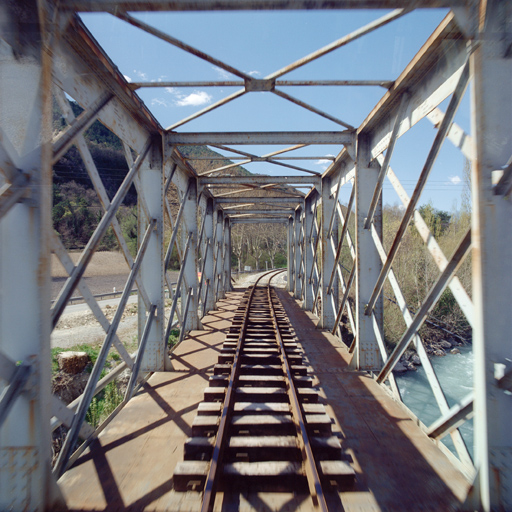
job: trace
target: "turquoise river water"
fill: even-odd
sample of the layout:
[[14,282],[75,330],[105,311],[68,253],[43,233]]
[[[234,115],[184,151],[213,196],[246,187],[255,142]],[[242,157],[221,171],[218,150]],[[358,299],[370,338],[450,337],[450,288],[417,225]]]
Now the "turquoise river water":
[[[454,405],[471,392],[473,381],[473,355],[471,346],[459,347],[461,354],[448,354],[444,357],[432,357],[431,360],[450,407]],[[437,405],[422,367],[417,367],[418,371],[395,376],[404,402],[423,423],[428,426],[440,417],[441,413]],[[461,433],[472,456],[473,456],[473,420],[468,420],[460,428]],[[443,437],[443,442],[455,453],[450,435]]]

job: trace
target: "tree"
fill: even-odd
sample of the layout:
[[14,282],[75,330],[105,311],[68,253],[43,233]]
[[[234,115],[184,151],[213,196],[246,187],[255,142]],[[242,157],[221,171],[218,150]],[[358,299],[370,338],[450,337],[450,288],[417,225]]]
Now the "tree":
[[269,224],[265,230],[265,245],[267,249],[270,260],[271,266],[273,268],[275,268],[275,260],[276,256],[279,252],[284,250],[284,248],[286,237],[285,227],[281,224]]
[[246,232],[244,224],[238,224],[233,227],[232,232],[232,249],[237,258],[238,262],[238,272],[241,273],[241,264],[244,246],[246,241]]

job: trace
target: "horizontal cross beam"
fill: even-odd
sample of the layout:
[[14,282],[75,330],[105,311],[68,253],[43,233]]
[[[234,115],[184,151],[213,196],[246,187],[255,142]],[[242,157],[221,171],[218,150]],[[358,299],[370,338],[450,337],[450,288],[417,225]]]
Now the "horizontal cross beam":
[[214,198],[217,203],[245,204],[256,204],[260,203],[271,204],[281,204],[285,203],[292,204],[302,204],[303,197],[299,196],[296,197],[292,196],[286,196],[282,197],[224,197]]
[[220,176],[199,178],[199,184],[204,185],[224,184],[231,185],[258,185],[258,186],[270,184],[292,184],[297,185],[302,184],[315,185],[320,183],[320,177],[312,176],[270,176],[255,175],[251,176]]
[[259,209],[247,209],[223,210],[225,215],[229,216],[231,219],[233,216],[244,215],[273,215],[271,216],[292,215],[296,211],[292,208],[288,208],[280,210],[271,209],[267,210]]
[[341,131],[313,131],[301,132],[297,131],[285,132],[188,132],[181,133],[175,132],[165,132],[166,142],[169,146],[184,145],[270,145],[293,144],[351,144],[355,142],[355,135],[353,131],[345,130]]
[[[378,86],[390,89],[394,82],[390,80],[275,80],[271,82],[276,86]],[[245,87],[247,82],[240,80],[236,81],[173,81],[151,82],[130,82],[128,86],[131,90],[136,90],[140,88],[158,88],[171,87],[175,88],[184,87]]]
[[[408,8],[412,2],[408,0],[332,0],[328,2],[324,0],[281,0],[277,2],[273,0],[168,0],[68,0],[61,5],[60,10],[68,10],[89,12],[110,11],[116,9],[124,11],[196,11],[219,10],[274,10],[325,9],[379,9]],[[465,6],[465,0],[414,0],[414,8],[450,8],[456,6]]]
[[271,223],[288,223],[288,217],[275,218],[255,217],[250,218],[235,218],[230,219],[231,224],[250,224]]

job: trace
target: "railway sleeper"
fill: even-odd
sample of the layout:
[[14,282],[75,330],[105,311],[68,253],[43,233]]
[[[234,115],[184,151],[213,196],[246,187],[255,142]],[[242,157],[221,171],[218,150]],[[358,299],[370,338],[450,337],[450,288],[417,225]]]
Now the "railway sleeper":
[[[272,386],[285,388],[287,385],[287,380],[284,375],[240,375],[238,379],[238,386],[259,387]],[[214,375],[209,377],[209,385],[215,387],[229,386],[229,375]],[[314,378],[310,376],[298,376],[296,375],[292,377],[296,387],[312,387],[313,385]]]
[[[262,462],[238,462],[222,465],[222,478],[219,483],[220,490],[243,489],[254,491],[253,489],[282,492],[290,491],[297,492],[307,492],[307,482],[303,463],[290,461],[266,461]],[[175,490],[183,492],[189,490],[200,490],[204,487],[210,463],[206,461],[182,461],[176,467],[173,478]],[[351,489],[355,479],[355,473],[351,466],[345,461],[320,461],[318,465],[319,473],[324,488],[345,489]]]
[[[234,413],[267,414],[271,414],[275,413],[280,414],[290,413],[290,407],[289,403],[270,402],[264,403],[242,402],[235,402],[233,409]],[[223,403],[219,402],[201,402],[198,407],[197,412],[198,415],[220,415]],[[326,410],[324,405],[320,403],[305,403],[301,405],[304,414],[325,414]]]
[[[270,435],[266,436],[231,436],[225,454],[224,462],[285,461],[299,461],[303,459],[298,445],[296,436],[283,436]],[[190,437],[184,445],[184,460],[211,460],[216,437]],[[316,460],[341,460],[341,444],[337,436],[321,437],[312,436],[310,441]]]
[[[241,366],[241,373],[248,375],[283,375],[282,366],[279,364],[274,365],[254,364],[255,365],[246,364]],[[221,364],[219,363],[214,366],[214,375],[228,375],[231,373],[232,365],[227,363]],[[304,365],[291,365],[291,370],[292,374],[305,376],[308,372],[308,367]]]

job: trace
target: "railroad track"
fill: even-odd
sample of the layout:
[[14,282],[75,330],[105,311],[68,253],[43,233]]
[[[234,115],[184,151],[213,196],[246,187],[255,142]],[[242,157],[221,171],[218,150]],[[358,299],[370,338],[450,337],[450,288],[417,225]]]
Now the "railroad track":
[[233,490],[309,492],[316,510],[327,510],[325,492],[349,486],[353,483],[355,475],[351,466],[343,460],[339,438],[333,435],[331,418],[326,414],[325,406],[318,401],[319,391],[313,387],[314,379],[304,361],[304,355],[275,291],[270,285],[274,272],[267,286],[258,286],[259,279],[244,295],[223,345],[222,350],[192,426],[192,437],[185,442],[184,461],[177,465],[174,475],[174,487],[176,491],[203,491],[202,512],[212,511],[216,492]]

